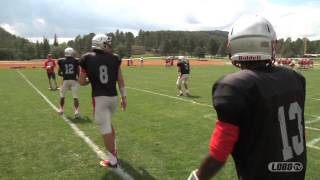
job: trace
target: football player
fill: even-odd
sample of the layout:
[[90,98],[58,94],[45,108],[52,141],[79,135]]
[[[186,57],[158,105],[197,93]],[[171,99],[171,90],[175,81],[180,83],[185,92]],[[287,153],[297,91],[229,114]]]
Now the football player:
[[[230,153],[232,155],[235,165],[238,178],[242,180],[282,180],[286,179],[295,180],[304,180],[306,169],[306,149],[304,117],[305,93],[306,80],[302,75],[290,68],[272,65],[275,59],[276,35],[272,25],[265,19],[256,15],[255,17],[240,18],[233,26],[228,37],[232,64],[241,69],[240,71],[225,76],[215,83],[212,90],[213,102],[214,107],[217,113],[217,121],[211,137],[209,148],[209,153],[205,158],[201,164],[199,170],[194,170],[189,177],[189,179],[198,179],[203,180],[208,179],[215,175],[225,163]],[[297,167],[293,170],[288,168],[293,165]]]
[[100,131],[102,135],[106,148],[108,156],[108,159],[101,161],[100,164],[105,167],[117,167],[118,163],[116,146],[115,145],[115,131],[112,125],[111,120],[112,116],[116,109],[118,100],[116,84],[118,84],[121,97],[121,106],[123,111],[125,111],[127,104],[124,80],[121,70],[121,62],[120,58],[112,53],[112,49],[111,40],[104,34],[96,34],[92,40],[92,52],[89,52],[82,56],[80,62],[81,69],[79,81],[81,85],[91,84],[95,120],[100,127]]
[[[186,58],[185,56],[179,56],[178,63],[177,62],[178,72],[178,78],[176,82],[177,87],[179,92],[178,95],[179,96],[183,96],[184,94],[188,96],[190,95],[189,93],[187,81],[189,77],[190,71],[190,66],[189,62]],[[182,87],[183,85],[183,89]]]
[[77,80],[79,75],[79,61],[74,58],[75,52],[73,48],[69,47],[64,50],[65,57],[58,60],[59,71],[59,75],[63,77],[63,81],[62,85],[60,89],[60,106],[59,113],[63,115],[64,109],[65,97],[65,93],[67,90],[71,90],[74,101],[74,114],[77,119],[79,116],[79,110],[78,89],[78,84]]
[[[56,66],[56,64],[54,60],[52,58],[51,54],[48,54],[47,59],[44,63],[43,69],[44,68],[45,68],[47,72],[47,76],[49,81],[49,88],[47,89],[52,90],[56,90],[58,88],[55,75],[55,70],[54,70]],[[53,79],[55,86],[54,88],[52,87],[52,83],[51,79]]]

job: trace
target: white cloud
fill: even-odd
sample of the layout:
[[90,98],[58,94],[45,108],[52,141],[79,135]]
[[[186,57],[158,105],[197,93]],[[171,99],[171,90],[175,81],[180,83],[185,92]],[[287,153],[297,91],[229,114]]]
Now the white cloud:
[[45,19],[41,18],[37,18],[32,21],[32,22],[35,28],[39,29],[43,29],[46,25],[46,23]]
[[2,24],[0,24],[0,26],[8,32],[12,34],[17,35],[18,34],[17,31],[14,26],[12,26],[6,23]]
[[[316,39],[320,39],[320,19],[318,17],[320,6],[320,2],[315,0],[297,0],[293,1],[283,0],[199,0],[127,0],[82,0],[80,4],[77,0],[70,0],[66,1],[60,0],[45,0],[41,1],[31,0],[23,3],[29,9],[33,9],[32,13],[29,14],[13,5],[15,0],[11,0],[11,6],[5,9],[0,9],[0,24],[10,24],[11,28],[23,36],[30,37],[37,37],[41,36],[52,37],[56,34],[60,37],[73,37],[92,32],[108,32],[118,30],[136,32],[140,29],[147,30],[228,30],[234,21],[243,14],[261,15],[268,19],[274,26],[279,38],[291,37],[294,39],[298,37],[307,37],[312,40]],[[11,14],[6,10],[15,11],[15,14]],[[2,21],[4,19],[8,20],[6,22]],[[40,9],[46,9],[44,12]]]
[[296,4],[288,5],[282,5],[271,3],[266,0],[260,0],[261,12],[259,14],[267,18],[273,25],[277,33],[278,38],[285,38],[290,37],[293,39],[306,37],[313,40],[316,39],[320,39],[320,19],[318,18],[320,7],[320,3],[309,3],[294,5]]

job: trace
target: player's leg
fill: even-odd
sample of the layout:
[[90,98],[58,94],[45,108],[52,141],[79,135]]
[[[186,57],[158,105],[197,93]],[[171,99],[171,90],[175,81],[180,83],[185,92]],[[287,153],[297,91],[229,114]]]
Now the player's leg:
[[103,166],[109,166],[114,167],[117,165],[118,161],[116,156],[115,141],[115,133],[111,123],[112,112],[112,108],[111,104],[116,104],[116,101],[113,100],[112,97],[100,96],[99,97],[95,97],[95,119],[97,123],[100,127],[100,131],[102,135],[105,146],[107,151],[108,157],[106,160],[99,162]]
[[188,82],[187,84],[189,76],[189,75],[186,74],[183,80],[183,84],[185,91],[186,95],[189,96],[190,95],[188,87]]
[[58,87],[56,80],[56,77],[54,71],[52,74],[52,78],[54,82],[55,86],[55,89],[59,88]]
[[47,71],[47,75],[49,84],[49,88],[47,89],[52,90],[52,86],[51,77],[51,73],[48,73]]
[[182,79],[181,78],[183,77],[179,76],[176,83],[178,91],[179,91],[178,94],[178,96],[182,96],[183,94],[182,88],[181,83],[182,85]]
[[77,81],[73,80],[70,82],[72,83],[71,86],[72,95],[74,100],[74,114],[77,119],[80,116],[79,111],[79,107],[78,92],[78,85]]
[[64,112],[65,97],[65,93],[67,89],[66,85],[66,81],[63,81],[62,86],[60,90],[60,107],[58,111],[60,115],[61,113],[61,116]]

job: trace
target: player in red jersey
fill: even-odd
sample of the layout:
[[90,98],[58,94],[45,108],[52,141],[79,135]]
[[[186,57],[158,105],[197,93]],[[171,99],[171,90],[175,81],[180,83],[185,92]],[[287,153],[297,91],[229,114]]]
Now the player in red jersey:
[[[48,54],[47,59],[44,63],[43,69],[44,68],[46,69],[49,82],[49,89],[52,90],[56,90],[58,88],[56,80],[55,72],[54,68],[55,70],[56,64],[54,60],[53,61],[51,54]],[[54,81],[55,87],[54,89],[52,85],[52,80]]]
[[213,104],[216,111],[218,119],[211,137],[209,148],[209,153],[200,166],[199,170],[194,170],[189,177],[189,180],[205,180],[209,179],[217,173],[225,163],[229,154],[232,154],[239,180],[304,180],[306,169],[306,149],[304,115],[305,95],[305,78],[300,74],[291,68],[278,66],[274,66],[276,42],[276,35],[272,26],[266,19],[258,16],[249,18],[243,18],[235,22],[233,27],[229,34],[229,44],[231,61],[235,66],[240,68],[240,71],[225,76],[215,83],[212,90]]

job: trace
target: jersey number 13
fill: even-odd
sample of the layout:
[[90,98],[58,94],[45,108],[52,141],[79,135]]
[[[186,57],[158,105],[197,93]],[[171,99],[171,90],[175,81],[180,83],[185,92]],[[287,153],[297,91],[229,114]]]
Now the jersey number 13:
[[[284,106],[280,106],[278,109],[278,118],[280,125],[281,134],[283,147],[282,151],[283,155],[283,160],[285,161],[290,159],[294,157],[293,153],[293,149],[296,155],[300,155],[304,150],[303,130],[302,121],[302,110],[298,103],[296,102],[292,102],[294,103],[291,103],[287,112],[285,112],[285,110]],[[286,118],[285,114],[288,114],[289,120],[295,120],[297,121],[298,129],[298,133],[300,133],[289,138],[288,135],[287,131]],[[289,140],[291,139],[293,148],[289,145]]]

